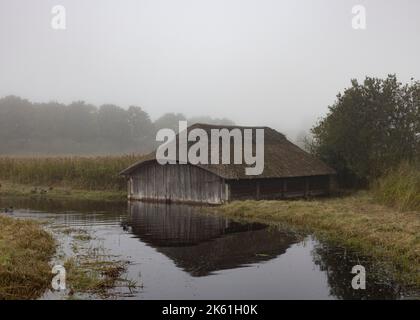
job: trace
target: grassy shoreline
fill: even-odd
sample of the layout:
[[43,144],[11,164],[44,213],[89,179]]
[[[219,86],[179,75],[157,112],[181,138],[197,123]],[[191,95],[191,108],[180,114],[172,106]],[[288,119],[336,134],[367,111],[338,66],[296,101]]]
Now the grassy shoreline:
[[55,292],[54,298],[61,299],[101,299],[118,298],[122,294],[119,290],[124,290],[132,294],[138,287],[136,282],[129,279],[125,273],[130,262],[116,255],[112,255],[108,249],[104,247],[100,237],[99,239],[92,230],[81,227],[71,227],[64,225],[51,225],[50,228],[57,239],[63,239],[59,243],[56,258],[57,263],[64,266],[66,270],[66,281],[67,289],[61,292]]
[[127,199],[127,195],[126,191],[121,191],[117,190],[113,191],[109,190],[101,190],[97,191],[80,189],[75,188],[58,186],[56,187],[38,186],[34,186],[23,184],[19,184],[6,181],[0,181],[0,197],[30,197],[50,199],[69,199],[103,201],[122,201]]
[[41,225],[35,221],[16,219],[9,217],[0,215],[0,299],[34,299],[39,297],[47,288],[50,284],[52,278],[50,261],[55,251],[55,241],[51,235],[43,229]]
[[[312,200],[274,201],[243,201],[233,202],[210,210],[231,218],[237,218],[252,221],[258,221],[274,225],[283,224],[312,233],[319,237],[381,260],[391,265],[397,280],[405,285],[420,288],[420,211],[410,211],[402,212],[397,209],[378,204],[370,193],[360,192],[354,195],[338,198],[329,198]],[[0,180],[0,197],[40,197],[50,199],[66,199],[104,201],[120,201],[126,199],[126,191],[114,190],[93,191],[59,186],[52,188],[13,183]]]
[[[51,295],[52,266],[56,264],[65,266],[67,274],[67,290],[55,292],[54,299],[105,298],[119,297],[119,289],[123,288],[131,293],[137,291],[137,283],[122,276],[130,262],[108,254],[106,249],[100,245],[100,241],[85,229],[70,228],[65,226],[53,226],[47,221],[38,221],[30,219],[20,219],[0,213],[0,300],[21,300],[36,299],[42,297],[44,293]],[[66,249],[62,246],[66,243],[70,247]]]
[[367,192],[341,198],[320,199],[316,200],[276,201],[247,201],[233,202],[222,206],[215,211],[229,217],[263,222],[274,225],[286,224],[312,233],[321,238],[356,250],[362,253],[384,261],[390,264],[397,280],[410,287],[420,289],[420,211],[403,212],[375,203]]

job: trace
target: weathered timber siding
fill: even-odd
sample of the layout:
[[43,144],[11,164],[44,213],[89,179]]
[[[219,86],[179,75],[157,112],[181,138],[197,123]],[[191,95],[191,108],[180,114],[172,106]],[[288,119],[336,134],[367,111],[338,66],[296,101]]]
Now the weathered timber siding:
[[333,191],[333,176],[328,175],[304,177],[226,180],[210,172],[196,166],[188,164],[160,165],[155,162],[151,162],[140,167],[130,175],[128,186],[129,200],[143,200],[163,202],[175,202],[221,204],[228,201],[252,199],[260,200],[267,199],[282,199],[313,196],[326,195]]
[[310,196],[327,195],[330,191],[330,176],[326,175],[324,176],[298,177],[294,178],[253,179],[245,180],[228,180],[227,182],[230,188],[230,195],[229,200],[235,200],[254,199],[258,200],[265,199],[278,199]]
[[129,183],[129,199],[138,200],[147,200],[169,202],[191,202],[215,204],[223,203],[226,199],[225,192],[226,190],[224,180],[216,175],[198,167],[188,164],[161,165],[154,162],[140,167],[130,176]]

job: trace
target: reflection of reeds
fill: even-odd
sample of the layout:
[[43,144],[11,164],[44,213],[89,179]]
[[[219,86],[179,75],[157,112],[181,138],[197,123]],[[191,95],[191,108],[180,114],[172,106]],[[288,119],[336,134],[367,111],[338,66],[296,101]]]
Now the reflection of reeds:
[[49,186],[63,186],[88,190],[104,190],[121,191],[126,190],[126,180],[118,175],[120,171],[142,158],[142,156],[136,155],[122,155],[124,156],[80,157],[49,157],[17,158],[6,157],[0,158],[0,179],[9,181],[14,183],[23,184]]

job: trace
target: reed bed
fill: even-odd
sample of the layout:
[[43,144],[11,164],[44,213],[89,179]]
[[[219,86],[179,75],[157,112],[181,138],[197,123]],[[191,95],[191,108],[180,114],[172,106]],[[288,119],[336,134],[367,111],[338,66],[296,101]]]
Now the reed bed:
[[43,230],[42,226],[38,223],[34,221],[19,219],[0,215],[0,300],[31,299],[38,298],[47,289],[51,282],[52,277],[51,270],[49,263],[55,251],[56,244],[54,239],[51,234]]
[[375,199],[379,202],[396,208],[401,211],[414,210],[420,210],[420,162],[416,163],[403,162],[398,167],[391,170],[375,182],[372,189]]
[[130,165],[140,160],[142,155],[134,155],[111,156],[81,157],[0,157],[0,179],[9,182],[34,186],[42,186],[52,187],[59,186],[87,190],[112,191],[122,191],[126,190],[126,182],[124,178],[119,176],[119,172]]

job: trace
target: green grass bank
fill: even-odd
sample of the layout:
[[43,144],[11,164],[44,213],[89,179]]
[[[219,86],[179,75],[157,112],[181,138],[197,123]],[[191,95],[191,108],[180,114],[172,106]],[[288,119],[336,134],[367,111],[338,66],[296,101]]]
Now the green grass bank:
[[403,212],[377,203],[370,193],[361,192],[354,195],[340,198],[309,200],[283,201],[248,201],[234,202],[224,205],[216,210],[229,217],[260,221],[270,224],[286,224],[313,233],[319,237],[356,250],[362,253],[389,263],[396,274],[397,279],[406,285],[420,288],[420,211],[407,211]]
[[38,223],[33,221],[17,219],[0,215],[0,300],[23,299],[33,299],[37,298],[50,286],[52,277],[51,270],[49,262],[55,251],[55,242],[52,236],[47,232],[43,230],[42,226]]

